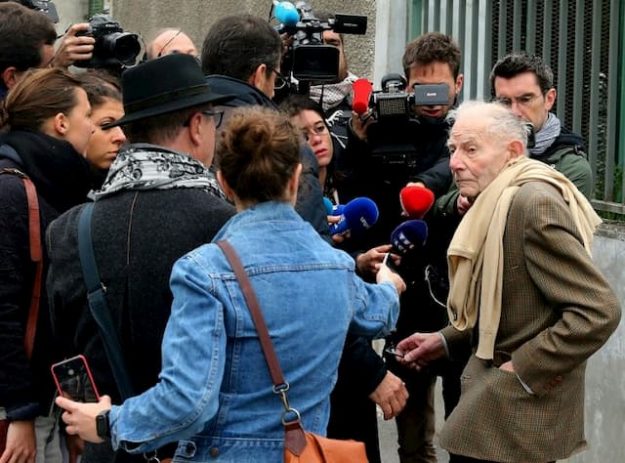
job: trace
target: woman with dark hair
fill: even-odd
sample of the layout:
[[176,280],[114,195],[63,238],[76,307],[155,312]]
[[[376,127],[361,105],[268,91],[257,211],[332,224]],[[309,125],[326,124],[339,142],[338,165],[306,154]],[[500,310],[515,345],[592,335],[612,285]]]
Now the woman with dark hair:
[[95,130],[89,142],[86,152],[86,157],[91,166],[93,174],[93,189],[99,189],[104,181],[110,167],[117,155],[121,147],[126,141],[126,136],[120,126],[106,128],[107,124],[115,122],[124,115],[121,90],[111,81],[112,77],[105,78],[101,73],[89,72],[81,77],[82,86],[86,92],[92,109],[91,118],[95,126]]
[[[319,169],[319,178],[323,191],[324,196],[330,198],[335,204],[339,204],[339,190],[349,197],[349,192],[345,191],[347,176],[336,169],[337,161],[334,155],[334,141],[324,115],[323,108],[317,103],[304,95],[290,95],[279,107],[291,118],[291,122],[300,130],[304,139],[308,144],[315,155]],[[340,199],[345,202],[345,197]]]
[[[287,117],[267,109],[247,108],[234,112],[221,138],[217,153],[218,177],[226,194],[234,201],[238,212],[222,229],[213,240],[227,240],[239,256],[249,276],[288,385],[290,406],[300,411],[305,430],[325,435],[329,412],[329,395],[334,385],[340,354],[348,330],[372,337],[391,330],[397,315],[398,295],[405,287],[402,280],[382,264],[377,275],[378,284],[367,284],[355,275],[353,261],[348,255],[331,247],[294,209],[301,167],[299,160],[300,136]],[[218,456],[220,462],[282,462],[284,430],[281,420],[283,408],[279,395],[275,394],[256,330],[236,278],[224,254],[216,244],[207,244],[181,258],[174,266],[171,281],[174,303],[163,341],[163,367],[158,385],[112,409],[108,398],[97,404],[79,404],[60,397],[56,402],[68,411],[63,415],[68,431],[90,441],[101,442],[96,431],[96,418],[107,424],[113,446],[135,453],[149,451],[169,441],[181,440],[175,457],[189,461],[208,461]]]
[[[60,462],[61,456],[55,420],[49,416],[54,390],[49,368],[61,356],[58,347],[52,340],[45,285],[47,264],[45,246],[35,244],[36,235],[43,239],[48,224],[59,215],[73,206],[85,201],[90,187],[89,166],[84,157],[94,128],[90,119],[91,107],[79,80],[61,69],[45,69],[29,73],[7,94],[0,116],[0,126],[8,131],[0,136],[0,255],[0,329],[2,336],[0,348],[0,411],[9,421],[6,449],[0,461],[34,461],[36,436],[38,462]],[[22,177],[28,177],[36,189],[36,195],[29,195]],[[39,210],[35,216],[40,222],[37,229],[28,209],[33,209],[36,201]],[[43,270],[38,270],[36,255],[43,252]],[[30,313],[36,330],[26,332]],[[30,357],[24,345],[34,343]]]

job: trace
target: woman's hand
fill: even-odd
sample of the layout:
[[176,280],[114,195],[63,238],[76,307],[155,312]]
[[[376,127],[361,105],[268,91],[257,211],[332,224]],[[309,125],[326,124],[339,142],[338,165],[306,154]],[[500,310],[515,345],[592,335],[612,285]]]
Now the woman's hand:
[[36,445],[34,425],[34,421],[21,421],[11,421],[8,428],[6,444],[5,450],[0,457],[0,463],[34,463],[36,454]]
[[94,443],[100,443],[104,440],[98,436],[96,428],[96,416],[102,412],[111,409],[111,400],[109,396],[102,396],[99,402],[95,403],[79,403],[63,397],[57,397],[56,404],[65,411],[62,416],[63,421],[67,424],[66,432],[71,435],[79,435],[83,440]]

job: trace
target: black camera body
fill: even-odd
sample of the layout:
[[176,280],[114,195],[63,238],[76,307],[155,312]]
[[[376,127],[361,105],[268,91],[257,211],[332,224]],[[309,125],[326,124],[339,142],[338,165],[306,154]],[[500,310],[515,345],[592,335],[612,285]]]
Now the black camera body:
[[318,82],[331,82],[338,80],[339,68],[339,51],[336,47],[324,44],[322,36],[324,31],[333,31],[337,33],[365,35],[367,26],[367,16],[335,14],[333,19],[323,21],[315,17],[312,7],[306,1],[299,1],[294,5],[299,14],[299,20],[294,24],[281,24],[277,29],[280,34],[286,33],[293,38],[284,57],[282,68],[285,74],[289,75],[303,83]]
[[120,69],[125,66],[134,65],[141,50],[141,43],[138,34],[124,32],[119,23],[106,15],[94,15],[89,21],[90,29],[87,31],[76,34],[78,36],[91,35],[95,40],[93,55],[91,59],[74,63],[75,66],[85,68],[93,68]]
[[379,121],[389,119],[402,119],[407,120],[414,117],[411,108],[414,106],[428,106],[449,105],[449,86],[446,84],[428,84],[420,85],[418,84],[413,86],[413,93],[406,92],[406,81],[404,77],[399,74],[387,74],[382,79],[381,84],[382,90],[378,92],[373,93],[370,103],[370,107],[374,118]]
[[404,179],[409,173],[417,170],[421,162],[418,155],[415,136],[423,130],[423,121],[414,114],[413,106],[428,106],[449,105],[449,85],[443,84],[413,85],[413,93],[406,92],[406,79],[399,74],[386,74],[381,81],[382,90],[372,94],[369,104],[371,115],[374,119],[367,129],[367,138],[371,151],[372,159],[382,175]]

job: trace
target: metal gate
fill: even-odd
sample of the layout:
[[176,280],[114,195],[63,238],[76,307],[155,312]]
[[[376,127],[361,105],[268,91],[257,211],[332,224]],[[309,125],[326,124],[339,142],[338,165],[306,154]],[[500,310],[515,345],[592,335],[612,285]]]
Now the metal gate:
[[408,40],[427,31],[438,31],[452,35],[458,42],[462,50],[465,78],[464,99],[490,99],[489,76],[494,61],[513,50],[539,54],[553,68],[558,97],[554,111],[566,126],[585,137],[595,181],[594,205],[597,209],[625,215],[625,185],[623,173],[625,142],[625,60],[622,53],[625,48],[625,6],[621,0],[413,0],[409,6],[411,21]]

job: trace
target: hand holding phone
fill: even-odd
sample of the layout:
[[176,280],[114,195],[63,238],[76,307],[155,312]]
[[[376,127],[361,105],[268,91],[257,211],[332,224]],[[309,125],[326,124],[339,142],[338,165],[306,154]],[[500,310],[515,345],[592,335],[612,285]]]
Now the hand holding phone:
[[78,402],[98,402],[99,398],[98,392],[86,359],[83,355],[78,355],[73,357],[52,365],[51,370],[59,395]]
[[392,355],[399,358],[403,358],[404,356],[404,354],[397,350],[395,346],[389,346],[384,349],[384,352],[387,354]]

